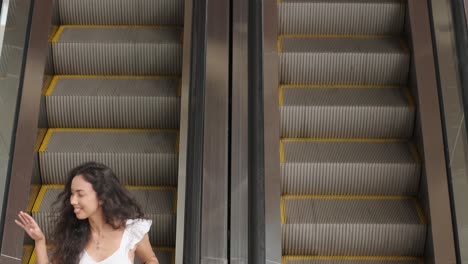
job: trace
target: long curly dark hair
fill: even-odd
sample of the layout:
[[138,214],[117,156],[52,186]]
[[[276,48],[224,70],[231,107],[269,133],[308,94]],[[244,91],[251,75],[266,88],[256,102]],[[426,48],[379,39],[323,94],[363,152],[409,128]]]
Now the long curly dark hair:
[[141,208],[126,189],[122,186],[112,170],[105,165],[93,162],[89,162],[72,169],[69,173],[68,178],[63,191],[59,195],[54,205],[59,214],[53,234],[52,240],[55,247],[53,258],[53,263],[64,264],[78,264],[81,254],[90,238],[91,233],[88,219],[80,220],[75,216],[73,207],[70,202],[71,192],[71,184],[74,177],[81,175],[86,181],[90,183],[97,194],[98,200],[102,201],[102,209],[106,223],[117,229],[123,227],[128,219],[142,218],[143,214]]

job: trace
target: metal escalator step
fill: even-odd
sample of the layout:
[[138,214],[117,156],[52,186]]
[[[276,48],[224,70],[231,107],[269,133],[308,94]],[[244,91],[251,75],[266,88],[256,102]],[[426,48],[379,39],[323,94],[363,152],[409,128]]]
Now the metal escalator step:
[[[175,246],[176,218],[176,187],[126,187],[135,199],[140,205],[147,218],[153,221],[149,234],[150,240],[153,246]],[[41,187],[41,191],[33,209],[32,215],[39,225],[47,238],[51,236],[58,215],[53,205],[59,194],[63,190],[63,186],[57,185],[45,185]]]
[[297,37],[279,36],[279,44],[280,80],[282,84],[326,84],[369,85],[404,85],[407,81],[410,56],[404,42],[397,38],[383,37],[370,38],[362,37],[313,37]]
[[424,252],[426,236],[426,224],[425,217],[419,205],[413,198],[397,197],[358,197],[332,196],[328,197],[312,196],[282,196],[282,242],[284,255],[377,256],[423,256]]
[[64,184],[69,170],[87,161],[94,161],[104,163],[113,169],[123,185],[165,185],[177,186],[178,154],[178,132],[174,130],[100,129],[49,129],[40,150],[39,156],[43,184]]
[[330,1],[318,0],[282,0],[279,4],[279,29],[281,34],[345,34],[360,35],[358,34],[398,35],[403,31],[406,9],[406,5],[404,1],[396,0],[367,0],[363,1],[343,0],[334,0]]
[[352,257],[339,257],[317,256],[287,256],[283,258],[282,264],[287,264],[423,264],[423,259],[419,258],[409,257]]
[[355,195],[416,195],[418,191],[421,167],[420,161],[415,146],[411,143],[394,140],[340,140],[326,139],[322,140],[304,139],[282,139],[281,144],[281,183],[282,193],[287,194]]
[[315,138],[408,138],[412,136],[415,119],[415,106],[408,91],[397,87],[388,87],[384,88],[374,87],[361,88],[357,87],[342,88],[338,87],[323,87],[319,86],[311,88],[307,86],[301,87],[290,86],[286,88],[281,87],[280,99],[281,129],[282,137]]
[[55,76],[46,95],[49,127],[99,128],[163,128],[175,129],[179,127],[180,104],[179,92],[180,84],[180,78],[146,77],[112,77],[90,76]]
[[101,0],[97,1],[93,0],[59,0],[58,5],[61,24],[98,25],[182,25],[184,13],[184,0]]
[[52,41],[52,46],[55,74],[106,75],[177,75],[181,74],[182,52],[182,30],[178,28],[127,26],[61,26]]

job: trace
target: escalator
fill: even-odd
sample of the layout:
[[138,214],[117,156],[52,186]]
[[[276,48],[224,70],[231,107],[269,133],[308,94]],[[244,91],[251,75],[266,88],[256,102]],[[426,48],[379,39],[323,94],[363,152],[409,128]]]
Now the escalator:
[[[48,237],[54,227],[54,218],[58,215],[53,211],[52,203],[63,188],[67,173],[70,169],[86,161],[102,162],[112,168],[121,181],[140,204],[146,216],[154,222],[149,233],[151,243],[161,264],[174,263],[176,223],[179,132],[182,59],[182,43],[184,8],[184,1],[115,0],[94,1],[82,0],[57,0],[55,6],[57,24],[50,38],[49,75],[46,79],[47,88],[43,90],[48,129],[38,150],[38,166],[40,170],[41,185],[38,189],[38,194],[32,205],[31,212]],[[35,263],[35,253],[31,254],[30,263]]]
[[427,221],[418,197],[422,172],[422,163],[414,137],[417,112],[416,104],[409,88],[409,77],[411,55],[405,30],[406,1],[394,0],[337,0],[327,1],[283,0],[278,2],[279,22],[278,48],[279,60],[279,78],[281,198],[282,258],[283,264],[335,264],[339,263],[390,264],[407,264],[422,263],[426,245]]

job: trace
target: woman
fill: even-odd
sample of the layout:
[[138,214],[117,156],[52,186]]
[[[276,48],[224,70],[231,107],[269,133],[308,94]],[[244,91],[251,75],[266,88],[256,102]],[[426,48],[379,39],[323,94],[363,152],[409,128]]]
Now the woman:
[[[143,264],[159,264],[157,259],[151,247],[147,233],[151,225],[151,220],[142,219],[143,214],[139,206],[119,182],[111,169],[101,164],[90,162],[76,168],[71,171],[67,180],[64,191],[60,195],[55,203],[59,208],[59,216],[53,236],[54,254],[52,258],[52,263],[57,264],[132,264],[136,253]],[[14,220],[35,242],[38,264],[49,263],[46,247],[46,240],[43,233],[33,218],[24,212],[18,214],[19,220]]]

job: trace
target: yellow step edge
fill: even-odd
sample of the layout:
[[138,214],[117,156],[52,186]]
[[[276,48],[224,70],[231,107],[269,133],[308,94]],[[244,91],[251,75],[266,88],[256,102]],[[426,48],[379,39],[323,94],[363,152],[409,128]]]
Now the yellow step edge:
[[285,161],[285,154],[284,147],[284,143],[281,139],[280,144],[280,163],[284,163]]
[[309,200],[316,199],[327,199],[348,200],[411,200],[415,200],[415,197],[397,195],[391,196],[392,195],[387,196],[375,195],[291,195],[287,194],[289,195],[283,195],[281,196],[282,200],[300,200],[311,199]]
[[27,245],[23,246],[23,256],[22,263],[24,264],[28,264],[30,260],[34,250],[34,247],[31,245]]
[[411,154],[413,158],[418,164],[422,164],[422,163],[418,149],[415,143],[410,143],[409,145]]
[[279,86],[278,97],[279,95],[279,105],[280,107],[284,106],[284,99],[283,88],[285,87]]
[[26,211],[28,212],[32,212],[35,202],[39,194],[40,190],[40,186],[38,185],[31,185],[31,188],[28,203]]
[[416,106],[415,101],[413,95],[410,90],[409,88],[405,88],[407,89],[403,89],[405,90],[403,91],[406,98],[410,106],[410,107],[414,107]]
[[345,84],[339,84],[335,85],[331,84],[279,84],[280,88],[290,89],[293,88],[313,89],[322,88],[326,88],[347,89],[355,89],[359,88],[372,89],[401,89],[402,87],[403,86],[393,85],[369,85],[363,84],[365,85]]
[[422,258],[405,256],[282,256],[282,263],[286,263],[286,261],[291,260],[341,260],[360,261],[358,260],[367,261],[422,261],[423,259]]
[[40,189],[39,193],[35,201],[31,212],[33,213],[37,213],[38,212],[43,200],[44,196],[48,189],[47,186],[42,186]]
[[285,200],[282,196],[280,202],[281,221],[281,224],[286,224],[286,213],[285,204]]
[[284,37],[280,36],[278,38],[278,53],[283,53],[283,38]]
[[183,29],[183,27],[182,26],[162,25],[61,25],[56,32],[51,41],[53,43],[57,43],[65,28],[86,28],[90,29],[95,28],[126,28],[141,29],[145,28],[150,29]]
[[290,142],[364,142],[377,143],[398,142],[408,142],[410,141],[406,139],[386,138],[382,139],[376,138],[281,138],[280,141],[285,143]]
[[417,199],[413,197],[413,201],[415,204],[415,205],[418,215],[420,222],[420,224],[425,225],[427,225],[427,221],[426,216],[422,207],[418,199]]
[[[54,75],[47,89],[46,88],[45,96],[50,96],[53,92],[56,86],[59,79],[96,79],[100,78],[104,79],[108,78],[109,79],[179,79],[182,77],[175,75]],[[180,89],[179,87],[177,93],[180,98]]]

